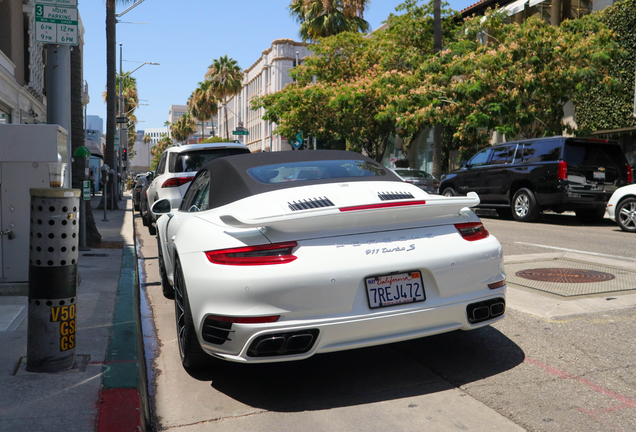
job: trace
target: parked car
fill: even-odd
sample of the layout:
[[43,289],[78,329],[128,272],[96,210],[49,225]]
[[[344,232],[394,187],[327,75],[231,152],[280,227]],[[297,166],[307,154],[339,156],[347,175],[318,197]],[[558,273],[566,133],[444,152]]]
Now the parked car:
[[620,187],[632,182],[632,171],[623,152],[618,143],[606,140],[583,138],[556,137],[522,140],[489,147],[475,154],[462,169],[442,176],[439,191],[446,196],[462,195],[470,191],[476,192],[480,198],[479,207],[496,209],[502,218],[512,216],[517,220],[527,222],[537,219],[543,210],[550,209],[556,212],[574,211],[581,221],[593,223],[602,220],[610,195]]
[[[158,260],[164,294],[174,299],[179,351],[184,367],[203,365],[208,355],[231,361],[253,363],[306,359],[314,354],[378,345],[457,330],[470,330],[495,322],[505,315],[505,279],[501,246],[469,208],[480,201],[474,192],[465,197],[432,196],[405,182],[373,160],[355,152],[325,150],[319,151],[267,152],[214,159],[199,171],[177,209],[168,198],[155,202],[151,212],[164,215],[157,220]],[[303,171],[322,174],[317,178],[294,175]]]
[[607,206],[607,212],[610,218],[616,222],[622,230],[629,232],[636,232],[636,183],[618,188],[612,195]]
[[[140,209],[139,207],[140,215],[142,220],[142,224],[147,227],[149,226],[149,212],[147,196],[147,190],[151,183],[154,178],[154,171],[149,171],[147,174],[147,180],[140,193]],[[153,231],[155,229],[154,226],[151,226]],[[154,236],[154,231],[150,233]]]
[[[146,192],[148,203],[148,208],[152,210],[152,204],[159,199],[168,199],[173,207],[178,207],[190,183],[199,169],[208,162],[219,157],[249,153],[248,147],[239,143],[207,143],[170,147],[162,154],[155,171],[155,178]],[[149,230],[152,234],[155,229],[152,225],[158,216],[149,211]]]
[[141,190],[147,181],[147,175],[136,175],[133,187],[132,196],[133,206],[135,211],[140,211],[140,202]]
[[396,168],[391,170],[406,182],[413,184],[428,193],[435,194],[438,192],[440,181],[425,171],[416,169],[406,168]]

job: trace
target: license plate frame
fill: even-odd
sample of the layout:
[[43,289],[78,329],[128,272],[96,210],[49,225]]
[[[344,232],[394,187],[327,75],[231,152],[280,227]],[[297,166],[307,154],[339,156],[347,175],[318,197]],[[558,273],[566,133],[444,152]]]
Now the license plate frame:
[[596,180],[605,180],[606,178],[606,173],[602,171],[594,171],[593,174],[593,179]]
[[369,307],[372,309],[422,302],[426,300],[425,288],[420,270],[402,272],[397,274],[384,274],[365,277],[365,285]]

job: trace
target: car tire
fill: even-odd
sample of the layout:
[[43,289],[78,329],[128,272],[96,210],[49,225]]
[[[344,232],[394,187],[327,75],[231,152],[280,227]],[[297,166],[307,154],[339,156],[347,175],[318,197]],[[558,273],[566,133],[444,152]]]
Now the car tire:
[[134,203],[134,210],[136,211],[140,211],[140,206],[137,202],[135,205]]
[[600,208],[582,210],[578,210],[575,212],[578,220],[583,223],[590,224],[596,224],[600,223],[603,219],[605,214],[605,207]]
[[159,270],[161,281],[162,291],[164,296],[169,299],[174,299],[175,294],[174,289],[170,283],[167,277],[161,244],[160,237],[161,236],[157,235],[158,261]]
[[451,187],[447,187],[443,190],[442,194],[443,196],[450,197],[455,196],[456,194],[455,190]]
[[628,232],[636,232],[636,198],[628,198],[623,200],[617,205],[616,209],[615,218],[617,223],[622,230]]
[[145,214],[142,210],[141,214],[142,222],[143,226],[148,226],[148,216],[147,211]]
[[154,225],[151,217],[148,217],[148,222],[147,227],[150,235],[156,235],[157,233],[156,226]]
[[203,351],[197,338],[193,322],[182,269],[178,258],[175,264],[175,272],[174,276],[175,284],[175,318],[177,334],[177,339],[180,357],[182,363],[185,368],[198,368],[206,365],[209,360],[209,356]]
[[514,196],[511,207],[512,214],[515,220],[522,222],[531,222],[536,220],[540,214],[540,210],[533,192],[526,188],[522,188],[517,191]]

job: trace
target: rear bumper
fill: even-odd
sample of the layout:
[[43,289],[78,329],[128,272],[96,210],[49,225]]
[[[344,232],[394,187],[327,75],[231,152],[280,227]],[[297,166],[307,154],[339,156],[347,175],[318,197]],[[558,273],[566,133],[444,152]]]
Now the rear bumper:
[[[467,315],[467,306],[489,300],[505,303],[505,287],[494,291],[491,295],[448,305],[421,309],[344,318],[336,320],[309,320],[301,322],[283,322],[265,327],[250,325],[233,324],[232,337],[243,342],[240,351],[236,354],[224,352],[217,346],[202,341],[202,348],[210,355],[226,360],[244,363],[259,363],[301,360],[320,353],[327,353],[373,346],[409,340],[459,330],[470,330],[491,324],[504,318],[505,313],[475,324],[470,324]],[[249,353],[257,341],[262,340],[269,335],[281,335],[286,333],[307,334],[310,330],[318,334],[309,351],[299,354],[257,357]]]

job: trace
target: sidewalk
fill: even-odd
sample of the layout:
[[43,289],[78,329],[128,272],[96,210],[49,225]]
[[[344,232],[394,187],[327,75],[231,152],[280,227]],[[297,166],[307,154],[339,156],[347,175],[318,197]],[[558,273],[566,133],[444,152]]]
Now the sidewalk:
[[[0,427],[0,431],[95,431],[136,430],[123,425],[131,420],[143,430],[139,387],[146,369],[142,359],[138,361],[138,332],[135,312],[136,265],[134,243],[132,202],[129,194],[118,205],[123,210],[107,211],[107,221],[103,221],[103,211],[96,208],[102,196],[93,196],[91,203],[94,218],[103,241],[123,243],[123,248],[80,251],[78,265],[80,283],[77,292],[77,335],[75,352],[77,368],[54,374],[26,372],[27,318],[27,296],[0,296]],[[132,409],[132,420],[125,410]]]

